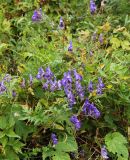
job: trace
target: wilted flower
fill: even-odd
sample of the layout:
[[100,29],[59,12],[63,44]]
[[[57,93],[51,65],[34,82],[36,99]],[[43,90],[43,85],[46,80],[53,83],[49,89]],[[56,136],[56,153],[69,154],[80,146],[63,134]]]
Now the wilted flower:
[[52,133],[51,136],[51,140],[52,138],[53,145],[55,145],[59,142],[58,141],[56,134]]
[[82,111],[89,116],[93,117],[94,118],[99,118],[100,117],[100,113],[98,109],[97,109],[92,102],[91,104],[87,98],[85,102],[86,103],[84,103]]
[[103,43],[103,36],[102,32],[99,36],[99,41],[102,46]]
[[36,76],[37,79],[42,79],[44,75],[44,71],[41,66],[38,70],[38,74]]
[[89,52],[90,56],[93,56],[93,52],[91,51]]
[[101,149],[101,155],[103,159],[108,159],[109,158],[108,155],[107,151],[105,146],[104,145]]
[[92,36],[92,40],[95,41],[96,41],[97,33],[95,31]]
[[23,78],[21,83],[21,87],[24,88],[25,88],[25,78]]
[[61,16],[60,18],[59,27],[60,29],[64,29],[65,27],[64,22]]
[[6,91],[6,88],[4,84],[4,81],[1,81],[0,84],[0,94],[1,94]]
[[30,86],[31,86],[33,82],[33,78],[31,74],[29,76],[29,80]]
[[10,82],[11,78],[12,80],[11,75],[8,74],[7,73],[3,79],[4,81],[9,82]]
[[42,20],[42,9],[40,8],[39,10],[35,10],[33,16],[32,17],[32,21],[35,22]]
[[88,85],[88,91],[91,92],[93,91],[93,84],[91,80],[90,83]]
[[94,14],[96,10],[96,5],[94,1],[92,0],[90,0],[90,10],[91,14]]
[[71,52],[73,51],[72,41],[71,40],[68,47],[68,51]]
[[74,125],[76,130],[79,130],[81,128],[81,124],[76,115],[73,115],[70,119],[70,120]]

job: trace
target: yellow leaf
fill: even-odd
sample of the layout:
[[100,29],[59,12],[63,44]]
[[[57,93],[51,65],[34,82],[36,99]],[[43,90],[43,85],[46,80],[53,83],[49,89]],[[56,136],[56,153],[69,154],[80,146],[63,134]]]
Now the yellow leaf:
[[113,37],[112,39],[111,37],[110,43],[112,44],[112,48],[115,49],[119,48],[121,45],[121,43],[119,39],[115,37]]
[[104,64],[100,64],[99,66],[102,70],[103,69],[105,65]]
[[30,92],[32,96],[33,95],[34,95],[33,89],[30,87],[28,89],[29,94]]
[[112,88],[112,85],[108,85],[107,88],[110,89]]
[[60,125],[55,123],[54,126],[54,128],[60,130],[64,130],[64,127]]
[[103,31],[108,32],[111,28],[110,24],[111,23],[107,22],[102,26]]
[[130,42],[126,40],[125,40],[121,42],[121,45],[124,50],[130,50]]

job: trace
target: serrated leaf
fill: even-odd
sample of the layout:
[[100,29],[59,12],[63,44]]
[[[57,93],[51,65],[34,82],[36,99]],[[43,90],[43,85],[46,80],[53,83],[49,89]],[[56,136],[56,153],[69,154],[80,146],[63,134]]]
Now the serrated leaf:
[[118,38],[114,37],[110,40],[111,45],[112,43],[112,48],[115,49],[119,48],[121,44],[120,40]]
[[61,151],[66,152],[71,152],[79,150],[78,149],[77,144],[74,138],[72,137],[67,137],[67,139],[66,140],[61,142],[59,141],[57,145],[56,144],[55,149],[58,151],[60,151],[63,152]]
[[126,160],[128,159],[128,150],[126,146],[127,142],[126,138],[121,134],[118,132],[113,132],[115,133],[110,133],[105,136],[105,143],[109,152],[112,152],[113,154],[117,154],[118,159],[120,157],[121,157],[125,159]]

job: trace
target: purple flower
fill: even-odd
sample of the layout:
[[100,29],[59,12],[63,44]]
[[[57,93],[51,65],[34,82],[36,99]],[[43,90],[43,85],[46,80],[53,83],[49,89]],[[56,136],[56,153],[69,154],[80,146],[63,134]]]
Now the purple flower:
[[58,141],[56,134],[52,133],[51,136],[51,140],[52,138],[53,145],[55,145],[59,142]]
[[97,109],[92,102],[91,104],[87,98],[85,102],[86,103],[84,103],[82,111],[87,115],[92,117],[95,118],[99,118],[100,117],[100,113],[98,109]]
[[71,84],[72,82],[72,80],[71,71],[67,71],[69,72],[65,72],[64,75],[63,79],[62,80],[62,85],[65,86],[68,84]]
[[44,75],[44,78],[48,80],[51,80],[54,75],[51,70],[49,66],[48,68],[47,66],[46,71]]
[[45,90],[47,90],[49,86],[49,81],[45,81],[47,82],[43,84],[42,88]]
[[72,92],[73,91],[68,91],[67,97],[69,104],[69,105],[71,109],[73,105],[76,104],[76,101],[74,96]]
[[25,78],[23,78],[21,83],[21,87],[24,88],[25,88]]
[[16,97],[16,93],[15,90],[12,90],[12,97]]
[[30,73],[29,78],[30,86],[32,86],[33,82],[33,78],[31,74]]
[[73,51],[72,41],[71,40],[68,47],[68,51],[71,52]]
[[0,94],[1,94],[6,91],[6,88],[4,84],[4,81],[1,81],[0,84]]
[[97,94],[102,94],[102,91],[105,86],[101,78],[99,76],[98,80],[97,89]]
[[61,90],[62,85],[62,81],[60,80],[57,81],[58,90]]
[[59,28],[63,30],[65,27],[64,22],[61,16],[60,19]]
[[96,5],[94,1],[92,0],[90,0],[90,10],[91,14],[94,14],[96,10]]
[[81,124],[76,115],[73,115],[70,119],[71,123],[73,123],[75,127],[76,130],[79,130],[81,128]]
[[93,84],[91,80],[88,86],[88,91],[91,93],[93,90]]
[[44,71],[41,66],[38,70],[38,74],[36,76],[37,79],[42,79],[44,75]]
[[99,41],[102,46],[103,43],[103,36],[102,32],[99,36]]
[[75,69],[74,72],[75,80],[78,81],[78,80],[81,81],[82,80],[82,76],[80,74],[79,75]]
[[32,21],[35,22],[40,21],[42,18],[42,9],[40,8],[39,10],[35,10],[34,13],[32,17]]
[[108,155],[107,151],[105,146],[104,145],[101,149],[101,155],[103,159],[108,159],[109,158]]
[[84,101],[84,91],[82,86],[81,85],[80,81],[76,81],[75,83],[76,89],[76,91],[82,102],[83,99]]
[[51,79],[50,84],[50,89],[52,92],[56,90],[57,88],[57,82],[55,78],[53,82]]

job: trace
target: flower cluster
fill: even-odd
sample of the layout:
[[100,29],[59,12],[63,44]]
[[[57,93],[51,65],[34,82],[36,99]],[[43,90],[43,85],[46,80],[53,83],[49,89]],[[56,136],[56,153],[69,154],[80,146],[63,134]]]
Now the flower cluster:
[[100,117],[100,113],[98,109],[95,107],[93,103],[90,103],[88,99],[86,99],[83,106],[82,110],[85,115],[90,116],[94,118],[99,118]]
[[90,0],[90,10],[91,14],[94,14],[96,10],[96,5],[94,1],[92,0]]
[[71,40],[68,47],[68,51],[71,52],[73,51],[72,41]]
[[82,76],[79,74],[78,74],[76,70],[74,70],[75,82],[76,92],[79,97],[81,100],[81,101],[84,100],[84,91],[80,81],[82,80]]
[[70,120],[74,125],[76,130],[79,130],[81,128],[81,124],[76,115],[73,115],[70,119]]
[[67,97],[69,104],[70,108],[71,107],[75,104],[76,104],[76,102],[72,89],[72,80],[71,71],[67,71],[69,72],[64,73],[64,76],[62,80],[62,85],[64,88],[65,93]]
[[39,10],[35,10],[32,17],[32,21],[35,22],[43,20],[42,19],[42,9],[40,8]]
[[97,89],[97,94],[102,94],[102,91],[105,86],[101,78],[99,76],[98,80]]

